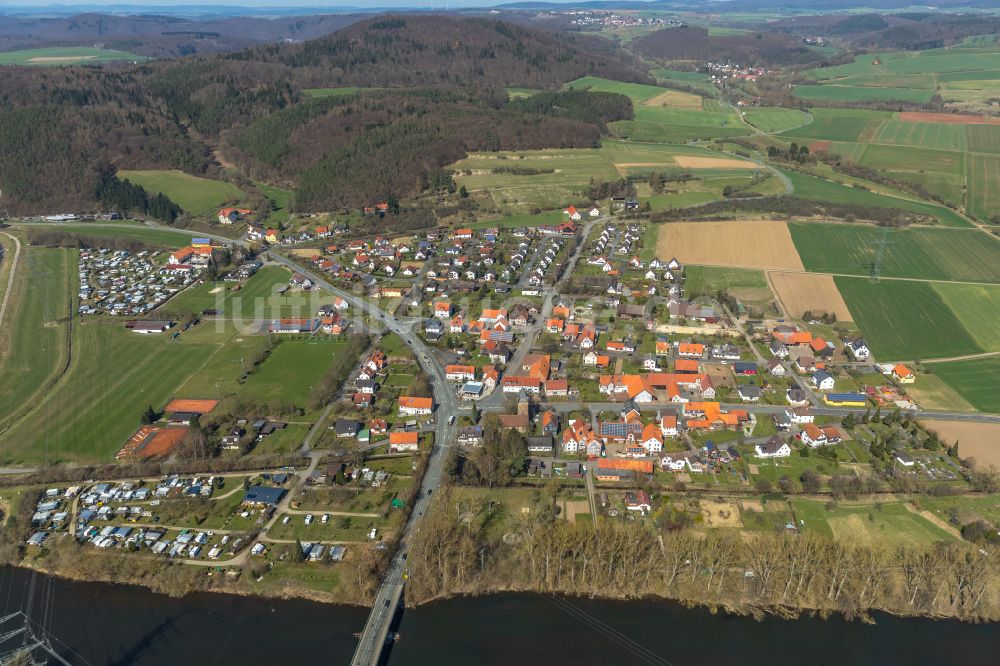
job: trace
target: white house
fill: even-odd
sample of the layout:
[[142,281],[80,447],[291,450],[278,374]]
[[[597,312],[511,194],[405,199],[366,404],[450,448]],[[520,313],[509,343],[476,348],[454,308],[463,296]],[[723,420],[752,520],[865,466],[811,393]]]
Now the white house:
[[814,386],[819,390],[833,390],[835,386],[835,381],[832,375],[824,370],[819,370],[812,375],[811,380]]
[[864,340],[859,338],[857,339],[848,341],[845,345],[855,360],[868,360],[871,354],[869,349]]
[[755,445],[755,455],[759,458],[781,458],[790,456],[792,451],[788,444],[779,437],[775,436],[764,443]]
[[824,432],[814,424],[809,423],[805,426],[800,436],[801,441],[812,448],[817,448],[828,444],[828,440]]

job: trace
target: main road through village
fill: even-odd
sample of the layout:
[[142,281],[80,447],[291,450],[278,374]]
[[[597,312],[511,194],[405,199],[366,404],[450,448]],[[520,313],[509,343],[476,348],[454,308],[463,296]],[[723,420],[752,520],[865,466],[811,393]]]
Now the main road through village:
[[[270,261],[283,265],[313,281],[315,285],[346,300],[358,316],[365,315],[389,331],[396,333],[413,352],[421,366],[431,379],[436,407],[435,437],[419,492],[408,521],[403,528],[395,551],[376,594],[373,607],[360,638],[351,664],[378,664],[403,593],[408,550],[424,516],[429,510],[431,491],[439,486],[448,449],[452,444],[455,418],[463,408],[446,377],[442,363],[407,322],[399,320],[367,299],[338,288],[310,269],[273,250],[266,254]],[[543,306],[537,321],[525,334],[512,359],[511,367],[515,367],[530,350],[544,322],[551,314],[554,299],[567,278],[572,274],[590,232],[601,219],[594,219],[585,225],[579,242],[569,259],[560,279],[552,286],[545,288]],[[1000,415],[956,412],[936,412],[916,410],[913,415],[938,419],[985,422],[1000,422]],[[552,406],[559,411],[582,409],[598,410],[620,408],[620,403],[559,403]],[[483,411],[499,411],[505,405],[500,387],[481,403]],[[816,414],[843,415],[849,413],[864,413],[863,409],[830,409],[816,407]],[[239,244],[243,240],[198,232],[203,236],[228,244]],[[751,406],[753,412],[770,413],[785,410],[779,406]],[[186,234],[192,232],[146,222],[149,227]],[[642,405],[643,409],[669,409],[674,406]],[[42,226],[38,222],[18,226]]]

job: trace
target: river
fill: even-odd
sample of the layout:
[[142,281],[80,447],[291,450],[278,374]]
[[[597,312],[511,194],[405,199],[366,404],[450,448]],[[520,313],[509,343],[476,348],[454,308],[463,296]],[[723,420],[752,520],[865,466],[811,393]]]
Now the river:
[[[548,664],[761,665],[897,665],[920,664],[975,666],[1000,663],[1000,630],[994,625],[974,625],[955,622],[878,616],[874,626],[839,618],[755,621],[744,617],[717,615],[664,602],[642,601],[621,602],[558,598],[529,594],[503,594],[438,602],[404,613],[399,629],[402,638],[393,646],[388,665]],[[6,613],[23,607],[31,598],[33,619],[46,622],[60,654],[75,664],[231,664],[316,662],[326,664],[349,664],[355,641],[352,635],[364,625],[366,610],[293,600],[274,600],[202,593],[175,600],[137,587],[69,582],[36,575],[21,569],[0,569],[0,601]]]

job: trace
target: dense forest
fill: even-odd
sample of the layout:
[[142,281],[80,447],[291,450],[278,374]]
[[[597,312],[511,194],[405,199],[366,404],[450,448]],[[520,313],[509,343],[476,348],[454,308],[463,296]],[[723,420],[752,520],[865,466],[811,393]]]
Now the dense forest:
[[[273,45],[231,53],[152,62],[121,68],[0,68],[0,204],[15,214],[94,208],[98,175],[92,165],[106,162],[119,169],[175,168],[197,175],[216,175],[221,166],[212,156],[218,150],[248,172],[296,187],[299,207],[359,206],[389,195],[405,196],[421,191],[429,173],[473,150],[592,146],[598,142],[604,122],[632,114],[625,98],[574,93],[542,104],[509,103],[504,86],[555,87],[586,74],[645,82],[632,57],[611,42],[595,37],[549,33],[486,19],[388,15],[369,19],[329,36],[300,44]],[[317,100],[304,93],[306,88],[362,86],[358,94]]]

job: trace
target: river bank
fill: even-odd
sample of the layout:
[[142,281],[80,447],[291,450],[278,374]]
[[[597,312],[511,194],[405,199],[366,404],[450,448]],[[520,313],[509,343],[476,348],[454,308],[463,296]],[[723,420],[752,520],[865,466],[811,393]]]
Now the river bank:
[[[433,602],[404,611],[399,629],[401,638],[388,655],[389,666],[427,664],[430,655],[440,665],[534,663],[698,665],[738,662],[750,666],[798,664],[807,659],[814,664],[933,664],[975,666],[995,664],[1000,638],[994,626],[874,614],[874,624],[805,616],[793,621],[772,617],[761,620],[656,600],[614,601],[518,593],[506,593]],[[6,613],[27,606],[34,619],[47,618],[54,645],[72,664],[155,664],[172,663],[239,664],[280,657],[283,662],[318,658],[330,664],[348,664],[367,615],[366,609],[300,600],[281,600],[197,592],[179,599],[153,593],[137,586],[74,582],[41,575],[25,569],[0,567],[0,596]]]

